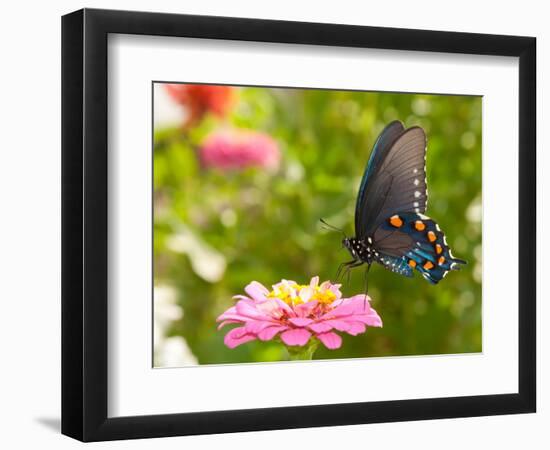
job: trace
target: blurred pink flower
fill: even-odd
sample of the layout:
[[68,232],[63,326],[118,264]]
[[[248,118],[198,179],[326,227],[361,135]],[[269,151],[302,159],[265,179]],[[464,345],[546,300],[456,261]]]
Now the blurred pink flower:
[[228,113],[235,102],[236,96],[236,92],[235,88],[229,86],[213,85],[187,84],[165,84],[165,90],[169,93],[173,100],[187,108],[189,112],[188,124],[193,124],[199,121],[206,113],[210,112],[220,117],[224,117]]
[[207,137],[202,146],[200,152],[201,160],[206,167],[215,167],[224,170],[240,169],[248,167],[262,167],[268,169],[275,169],[279,166],[280,158],[280,152],[277,144],[275,140],[266,134],[249,130],[225,130],[223,131],[214,133]]
[[382,321],[376,311],[370,307],[370,297],[363,294],[344,299],[339,289],[340,285],[326,281],[319,285],[319,277],[313,277],[309,285],[299,285],[293,281],[283,280],[270,291],[254,280],[244,289],[248,296],[239,295],[234,297],[238,302],[218,317],[219,329],[228,324],[237,324],[242,325],[229,331],[223,340],[230,349],[256,339],[267,341],[279,335],[282,342],[288,346],[305,346],[312,337],[319,339],[328,349],[338,349],[342,343],[342,338],[336,331],[356,335],[366,332],[367,326],[382,327]]

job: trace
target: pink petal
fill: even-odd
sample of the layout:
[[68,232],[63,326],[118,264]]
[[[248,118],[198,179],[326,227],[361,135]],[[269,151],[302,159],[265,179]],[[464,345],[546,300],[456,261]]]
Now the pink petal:
[[370,312],[370,313],[367,317],[369,321],[368,320],[367,325],[377,327],[382,327],[383,323],[381,318],[376,311],[372,308],[371,307]]
[[275,299],[271,299],[261,303],[256,304],[257,309],[261,312],[267,315],[276,319],[280,318],[283,314],[284,309],[281,306]]
[[278,325],[276,322],[270,321],[265,321],[251,320],[246,322],[245,326],[244,326],[247,332],[247,333],[256,334],[260,333],[262,330],[266,328],[271,326]]
[[349,334],[355,336],[364,333],[366,330],[366,326],[364,323],[358,322],[349,322],[349,326],[347,330],[344,331],[348,333]]
[[328,322],[324,321],[323,322],[319,322],[313,323],[308,326],[309,329],[316,333],[323,333],[332,330],[332,327]]
[[298,327],[304,327],[308,325],[313,322],[313,320],[308,318],[298,317],[294,318],[290,318],[289,321],[292,324]]
[[370,303],[371,299],[368,295],[360,294],[346,299],[348,304],[354,305],[357,313],[368,314],[371,310]]
[[232,306],[219,316],[217,316],[219,317],[215,320],[219,322],[224,320],[228,317],[226,316],[233,316],[237,314],[236,309],[234,306]]
[[313,289],[318,286],[319,281],[319,277],[318,276],[314,276],[316,277],[311,278],[310,284],[309,286]]
[[379,315],[375,313],[376,314],[363,315],[359,315],[347,316],[349,317],[345,320],[351,320],[360,322],[365,324],[366,325],[376,327],[382,327],[382,321]]
[[325,282],[321,283],[320,288],[322,290],[330,289],[332,287],[340,288],[341,284],[333,284],[329,281],[323,281]]
[[245,287],[245,291],[253,300],[258,301],[262,301],[266,300],[266,296],[269,292],[262,284],[256,281],[253,281]]
[[331,284],[330,281],[326,281],[322,283],[320,287],[321,291],[329,290],[335,294],[337,300],[341,299],[342,294],[340,290],[341,284]]
[[235,300],[241,300],[252,304],[256,303],[255,301],[248,297],[243,295],[236,295],[232,297]]
[[350,324],[349,322],[345,320],[332,319],[330,320],[323,321],[332,327],[339,331],[346,331],[350,328]]
[[298,284],[295,281],[291,280],[282,279],[281,282],[277,283],[271,287],[275,290],[278,288],[284,288],[293,286]]
[[340,347],[342,343],[342,338],[337,334],[333,332],[325,332],[327,333],[322,333],[317,335],[317,338],[329,349],[336,349]]
[[279,307],[291,317],[297,316],[294,310],[287,304],[285,302],[278,298],[276,298],[272,300],[275,300]]
[[326,318],[333,318],[355,314],[368,314],[371,310],[369,302],[370,297],[363,295],[365,294],[361,294],[350,298],[345,299],[335,300],[331,305],[335,308],[326,314]]
[[239,323],[239,324],[243,322],[235,320],[234,320],[225,320],[218,325],[217,329],[219,330],[225,326],[225,325]]
[[272,326],[266,328],[259,332],[257,336],[260,340],[265,341],[272,339],[274,337],[280,332],[288,329],[288,327],[284,326]]
[[241,322],[248,320],[248,318],[239,314],[235,313],[228,313],[228,311],[225,312],[216,319],[217,322],[219,322],[227,320],[233,320]]
[[311,287],[307,286],[309,287],[302,288],[300,291],[299,295],[301,299],[304,303],[306,303],[310,300],[313,295],[314,291]]
[[240,327],[231,330],[227,333],[224,339],[225,345],[231,349],[235,348],[237,346],[256,339],[254,335],[246,333],[245,327]]
[[247,303],[243,302],[237,302],[236,307],[237,313],[242,316],[252,319],[269,320],[270,318],[269,316],[263,313],[256,308],[256,305],[253,306]]
[[297,284],[295,281],[291,280],[287,280],[283,279],[282,281],[272,286],[274,291],[275,290],[280,290],[289,293],[289,295],[293,296],[297,295],[297,292],[295,287]]
[[367,319],[366,324],[373,327],[382,327],[383,325],[382,319],[376,314],[377,315],[371,315],[367,316]]
[[282,333],[281,336],[282,341],[287,345],[294,346],[294,345],[301,346],[305,345],[311,337],[311,333],[303,328],[297,328],[295,329],[290,329]]
[[301,317],[308,317],[318,304],[319,303],[315,300],[316,301],[310,301],[306,303],[301,304],[294,306],[294,311],[296,316]]

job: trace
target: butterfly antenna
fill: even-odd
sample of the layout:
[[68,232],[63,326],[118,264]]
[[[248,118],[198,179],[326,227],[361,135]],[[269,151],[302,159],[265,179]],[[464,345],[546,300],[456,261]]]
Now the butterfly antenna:
[[347,237],[344,231],[341,229],[329,224],[322,218],[320,218],[320,222],[326,226],[323,228],[330,230],[340,232],[344,237],[345,238]]

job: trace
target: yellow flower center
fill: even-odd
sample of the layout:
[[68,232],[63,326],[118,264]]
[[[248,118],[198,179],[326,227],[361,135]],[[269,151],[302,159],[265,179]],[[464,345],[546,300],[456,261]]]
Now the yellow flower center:
[[333,302],[337,298],[335,294],[332,291],[328,290],[321,291],[320,287],[316,287],[314,295],[313,295],[311,300],[316,300],[321,304],[329,304]]
[[[292,284],[289,283],[276,286],[267,296],[269,298],[278,298],[291,306],[303,304],[304,302],[300,294],[303,289],[309,289],[310,285],[299,285],[294,283]],[[322,289],[318,286],[316,286],[313,293],[310,297],[308,301],[316,301],[320,304],[330,304],[338,297],[331,291],[327,289]]]

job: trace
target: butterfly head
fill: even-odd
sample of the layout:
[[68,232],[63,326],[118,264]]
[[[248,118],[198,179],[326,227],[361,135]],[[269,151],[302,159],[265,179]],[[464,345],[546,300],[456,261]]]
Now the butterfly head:
[[370,244],[370,242],[366,242],[361,239],[353,238],[349,238],[345,237],[342,241],[343,246],[349,251],[354,260],[366,262],[368,265],[373,261],[374,252]]

